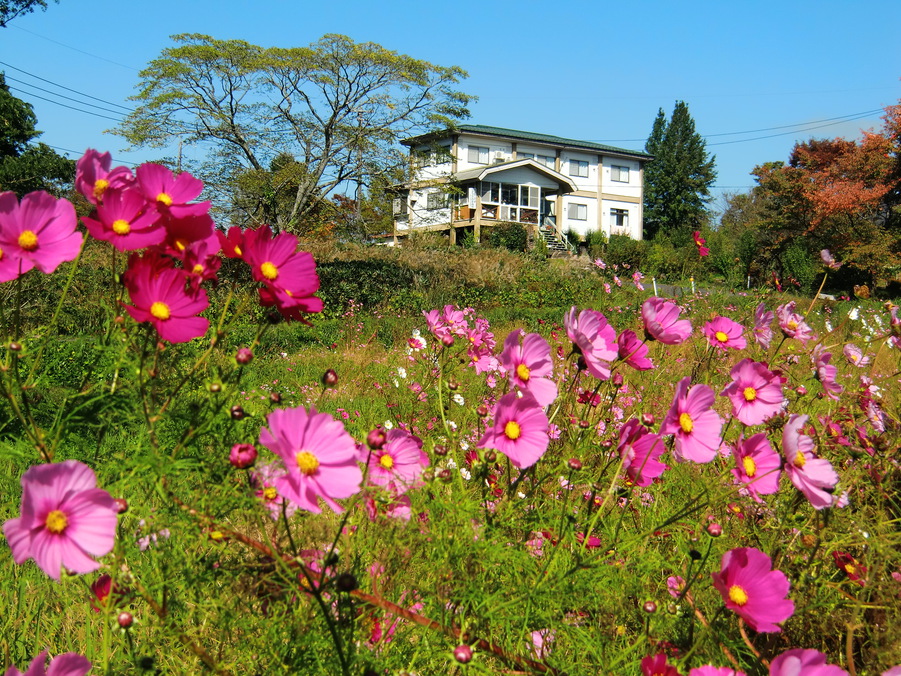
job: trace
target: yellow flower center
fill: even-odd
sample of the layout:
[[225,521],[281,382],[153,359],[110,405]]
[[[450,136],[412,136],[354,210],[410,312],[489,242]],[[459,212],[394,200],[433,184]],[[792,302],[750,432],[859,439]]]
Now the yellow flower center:
[[729,599],[738,606],[744,606],[748,601],[748,596],[745,590],[740,585],[732,585],[728,592]]
[[743,395],[746,401],[750,402],[756,400],[757,396],[756,390],[751,386],[744,388]]
[[234,245],[234,253],[239,256],[241,256],[243,253],[240,247],[236,245],[235,247]]
[[37,249],[38,243],[37,235],[32,230],[25,230],[20,235],[18,239],[18,243],[21,248],[27,251],[33,251]]
[[47,516],[45,524],[47,529],[54,534],[60,534],[68,527],[68,521],[66,516],[61,510],[52,510]]
[[0,249],[0,260],[2,260],[4,256],[2,249],[1,247]]
[[161,203],[165,206],[170,206],[173,202],[171,196],[164,192],[160,192],[156,197],[156,201]]
[[316,473],[320,464],[316,456],[307,451],[302,451],[297,453],[295,459],[298,467],[303,474],[307,476],[310,476]]
[[798,324],[796,321],[792,320],[787,323],[787,327],[791,330],[795,330],[798,328]]
[[857,363],[859,361],[860,357],[859,355],[855,354],[851,354],[851,359],[853,363]]
[[202,275],[204,271],[204,267],[200,264],[198,263],[193,267],[192,272],[193,274],[198,275]]
[[517,366],[516,370],[516,374],[519,379],[525,382],[529,380],[530,376],[530,369],[524,364],[522,363]]
[[175,247],[180,251],[184,251],[190,243],[184,239],[177,239],[174,243]]
[[806,459],[802,452],[799,450],[796,454],[793,461],[793,465],[798,468],[803,468],[806,463]]
[[263,263],[260,267],[260,272],[266,279],[273,280],[277,278],[279,273],[277,267],[272,263],[267,261]]
[[847,574],[851,575],[855,575],[857,571],[857,570],[856,566],[850,563],[846,564],[845,563],[844,569]]
[[511,440],[515,440],[519,438],[522,432],[520,425],[514,421],[510,421],[506,423],[504,429],[504,433],[507,438]]
[[752,457],[747,456],[743,458],[742,462],[745,473],[749,478],[753,478],[756,474],[757,470],[756,465]]
[[278,493],[275,487],[271,486],[266,486],[263,491],[263,498],[268,501],[273,501],[278,497]]
[[112,230],[118,235],[126,235],[130,233],[131,229],[130,225],[127,220],[122,219],[118,219],[113,222],[112,226]]
[[722,331],[718,331],[715,333],[715,337],[719,342],[724,343],[728,342],[728,335]]
[[684,433],[691,433],[693,429],[693,421],[691,417],[688,413],[682,413],[679,417],[679,424],[681,428]]
[[162,302],[158,301],[152,304],[149,311],[152,316],[160,320],[168,320],[171,315],[168,305]]
[[395,464],[393,458],[387,454],[383,454],[379,460],[379,464],[386,469],[391,470]]
[[101,199],[103,195],[109,186],[109,182],[105,179],[98,179],[95,183],[93,189],[93,194],[96,199]]

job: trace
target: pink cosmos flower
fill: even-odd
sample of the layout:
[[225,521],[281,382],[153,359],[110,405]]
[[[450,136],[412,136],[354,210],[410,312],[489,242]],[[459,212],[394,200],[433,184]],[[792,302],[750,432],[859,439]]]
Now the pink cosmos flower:
[[84,676],[90,671],[92,664],[88,659],[76,653],[71,652],[59,655],[51,659],[49,667],[45,667],[47,656],[47,650],[40,653],[30,664],[27,670],[24,674],[14,667],[10,667],[3,676]]
[[185,291],[185,271],[164,267],[157,257],[132,255],[125,276],[125,283],[133,305],[123,305],[133,319],[139,323],[151,322],[161,339],[174,343],[186,342],[205,334],[210,320],[196,315],[208,307],[209,303],[205,290],[197,289],[192,294]]
[[378,496],[378,500],[371,495],[367,495],[365,499],[365,508],[370,521],[375,522],[379,516],[405,521],[409,521],[411,517],[411,501],[409,495],[398,495],[390,491],[387,495]]
[[260,442],[281,458],[288,474],[275,480],[275,485],[279,493],[305,510],[316,513],[322,512],[317,501],[319,497],[336,513],[344,510],[334,499],[350,497],[359,491],[363,473],[357,463],[357,450],[355,442],[341,423],[326,413],[319,413],[313,408],[297,407],[273,411],[267,418],[269,428],[261,428]]
[[371,450],[367,448],[361,453],[363,462],[368,462],[368,481],[376,485],[385,487],[400,495],[416,484],[424,468],[429,465],[429,457],[422,449],[422,441],[405,430],[392,429],[387,431],[386,440],[382,448]]
[[792,649],[782,653],[771,662],[769,676],[848,676],[846,671],[837,666],[826,664],[826,655],[814,649]]
[[211,203],[207,201],[198,203],[189,203],[199,196],[203,189],[203,182],[187,172],[183,172],[176,176],[167,168],[159,164],[145,163],[137,167],[135,172],[138,186],[149,203],[155,205],[159,210],[170,214],[176,218],[207,214]]
[[549,377],[552,373],[552,365],[550,347],[546,340],[537,333],[524,334],[521,328],[510,333],[504,343],[504,348],[499,357],[500,363],[507,373],[510,383],[532,394],[540,406],[545,407],[557,398],[557,384]]
[[658,653],[657,655],[644,657],[641,661],[640,666],[642,676],[681,676],[676,668],[668,663],[666,653]]
[[618,453],[624,460],[623,467],[632,482],[637,486],[644,487],[649,485],[669,467],[658,460],[665,449],[664,444],[659,435],[650,433],[638,420],[633,418],[622,427],[619,433]]
[[290,517],[297,511],[297,505],[280,495],[276,486],[277,481],[287,474],[279,461],[275,461],[264,465],[256,465],[251,474],[251,485],[256,488],[256,495],[263,503],[269,511],[272,519],[277,521],[281,516],[284,510],[286,517]]
[[214,224],[212,219],[207,213],[192,213],[177,217],[163,211],[160,221],[166,233],[162,243],[162,248],[165,253],[177,259],[183,259],[186,251],[193,245],[205,243],[209,252],[217,254],[220,249],[219,240],[214,231]]
[[783,429],[783,453],[786,459],[785,469],[796,488],[802,492],[816,509],[822,509],[833,505],[834,499],[832,492],[839,479],[831,464],[825,459],[816,457],[813,452],[814,446],[813,439],[801,432],[808,419],[807,415],[792,414]]
[[238,226],[233,226],[228,229],[227,234],[217,229],[215,233],[219,241],[222,252],[225,257],[235,259],[239,259],[243,257],[243,251],[245,246],[243,230]]
[[578,312],[573,306],[564,318],[564,325],[568,336],[584,359],[587,369],[592,376],[601,380],[609,379],[611,374],[610,363],[616,359],[619,353],[616,338],[615,330],[609,324],[602,313],[589,309]]
[[720,349],[743,349],[748,345],[743,335],[744,327],[740,324],[726,317],[719,316],[704,325],[702,331],[707,337],[710,344],[714,347]]
[[736,463],[736,468],[731,471],[739,483],[743,484],[742,491],[748,494],[757,502],[761,502],[759,495],[766,495],[778,492],[781,466],[781,459],[778,453],[772,448],[765,433],[758,433],[746,439],[739,437],[733,449],[733,453]]
[[709,255],[710,251],[705,245],[706,243],[706,239],[701,238],[701,233],[697,230],[693,232],[693,240],[698,250],[699,256],[704,257]]
[[73,205],[65,199],[58,199],[43,190],[25,194],[20,203],[14,192],[0,192],[0,282],[11,280],[35,267],[45,274],[53,273],[62,262],[75,260],[80,250],[84,237],[76,229],[77,219]]
[[668,592],[673,598],[680,599],[685,589],[686,582],[685,579],[680,576],[671,576],[667,578],[667,588]]
[[617,337],[617,341],[619,358],[636,370],[649,370],[655,368],[651,359],[647,357],[649,349],[646,343],[640,340],[634,332],[630,330],[625,330]]
[[549,443],[547,431],[548,419],[543,409],[529,392],[523,392],[521,397],[515,392],[509,392],[497,402],[494,413],[494,425],[487,430],[477,444],[479,448],[493,448],[507,456],[515,467],[522,469],[534,465],[545,452]]
[[722,558],[720,571],[712,574],[714,587],[721,593],[727,607],[737,613],[750,626],[757,632],[781,632],[776,623],[786,621],[794,612],[794,602],[785,598],[790,586],[787,577],[780,571],[772,569],[772,562],[769,556],[755,548],[736,548],[726,552]]
[[822,344],[817,344],[812,351],[812,357],[814,361],[815,371],[815,375],[822,385],[824,389],[825,396],[836,401],[839,401],[839,395],[845,390],[842,386],[836,382],[837,371],[837,367],[830,364],[832,353],[826,352]]
[[707,665],[705,666],[694,668],[689,672],[689,676],[746,676],[744,672],[737,671],[731,667],[716,667]]
[[531,632],[530,636],[533,646],[532,652],[534,659],[541,661],[547,658],[552,651],[552,647],[556,637],[556,632],[552,629],[539,629]]
[[722,419],[712,408],[715,398],[713,390],[706,385],[697,384],[689,389],[690,377],[685,377],[678,383],[672,404],[660,428],[660,435],[675,434],[674,458],[678,461],[689,460],[704,464],[713,460],[721,444]]
[[780,328],[785,336],[790,338],[794,338],[805,344],[816,337],[811,327],[807,324],[802,316],[795,312],[795,301],[777,307],[776,314]]
[[826,266],[827,267],[832,270],[837,270],[841,268],[842,263],[838,262],[832,255],[828,249],[824,249],[820,251],[821,259]]
[[871,356],[865,355],[861,349],[852,343],[849,343],[843,346],[843,353],[849,364],[859,367],[863,367],[869,365],[871,361]]
[[99,564],[92,557],[104,556],[113,549],[117,522],[115,504],[109,493],[96,487],[96,476],[88,466],[73,459],[60,463],[32,466],[22,477],[21,516],[5,522],[3,529],[16,563],[21,564],[30,558],[51,578],[59,581],[61,567],[80,575],[99,569]]
[[109,188],[105,191],[103,202],[98,205],[96,211],[97,218],[82,217],[82,221],[90,234],[96,239],[111,242],[118,251],[131,251],[145,248],[162,242],[167,235],[160,222],[160,213],[152,206],[148,206],[142,194],[133,189]]
[[88,149],[76,165],[75,189],[80,193],[91,203],[97,205],[103,201],[107,189],[112,188],[122,189],[134,184],[135,179],[130,169],[120,166],[110,170],[112,159],[109,152],[101,153],[93,149]]
[[768,349],[770,345],[773,333],[771,327],[774,317],[774,312],[766,310],[765,305],[762,301],[757,307],[755,311],[755,325],[753,331],[755,341],[764,349]]
[[274,237],[268,225],[257,230],[244,232],[245,246],[243,258],[250,266],[253,278],[266,285],[260,292],[262,305],[275,305],[284,316],[298,318],[298,312],[320,312],[323,307],[322,300],[312,295],[319,289],[319,279],[312,254],[297,250],[298,242],[297,237],[289,233],[281,233]]
[[638,291],[643,291],[645,287],[641,284],[641,280],[644,279],[644,275],[638,271],[635,271],[632,276],[633,283]]
[[665,344],[674,345],[684,342],[691,335],[692,329],[690,321],[686,319],[681,320],[677,319],[682,310],[675,304],[656,297],[651,297],[643,303],[641,312],[647,338],[653,339]]
[[724,389],[721,394],[731,400],[733,407],[733,416],[746,425],[758,425],[782,411],[787,402],[783,394],[782,385],[785,379],[769,370],[765,363],[757,362],[750,359],[744,359],[734,366],[730,373],[732,380]]

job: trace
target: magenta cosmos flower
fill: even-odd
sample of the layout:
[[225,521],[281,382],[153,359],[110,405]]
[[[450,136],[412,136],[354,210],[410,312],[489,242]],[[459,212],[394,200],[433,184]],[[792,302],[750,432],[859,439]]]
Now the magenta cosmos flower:
[[424,468],[429,465],[428,455],[422,450],[422,441],[404,430],[392,429],[387,432],[386,441],[381,448],[371,450],[365,449],[362,454],[364,463],[368,460],[368,481],[376,485],[385,487],[399,495],[405,492],[416,484]]
[[836,382],[837,371],[837,367],[830,363],[832,355],[831,352],[827,352],[821,344],[817,344],[812,351],[812,356],[814,363],[816,377],[820,382],[824,389],[824,395],[832,400],[839,401],[839,395],[844,391],[844,387]]
[[758,425],[782,411],[787,402],[783,394],[782,385],[785,378],[770,371],[766,364],[748,359],[744,359],[734,366],[730,373],[732,380],[720,394],[729,398],[733,406],[733,416],[746,425]]
[[313,408],[297,407],[273,411],[267,418],[269,428],[261,428],[260,442],[279,456],[288,472],[275,480],[275,486],[280,494],[304,510],[316,513],[322,512],[317,499],[322,499],[334,512],[344,511],[334,500],[349,497],[359,492],[363,474],[357,463],[357,446],[342,424],[326,413],[319,413]]
[[536,333],[525,334],[521,328],[510,332],[504,343],[504,348],[499,357],[500,363],[506,371],[511,384],[531,393],[540,406],[547,406],[557,398],[557,386],[551,378],[552,366],[550,346],[545,339]]
[[706,463],[713,460],[721,443],[722,418],[711,408],[716,398],[712,388],[699,383],[689,389],[690,377],[685,377],[678,383],[672,404],[660,428],[660,435],[675,434],[674,458],[678,461],[690,460],[699,463]]
[[794,602],[785,598],[790,586],[785,575],[780,571],[772,569],[772,562],[769,556],[755,548],[736,548],[726,552],[722,558],[720,571],[712,574],[714,587],[721,593],[727,607],[737,613],[750,626],[757,632],[780,632],[781,628],[776,623],[786,621],[794,613]]
[[75,573],[84,574],[98,569],[99,565],[92,557],[104,556],[113,549],[117,521],[116,505],[109,493],[96,487],[96,476],[88,466],[73,459],[60,463],[33,466],[22,477],[21,516],[5,522],[3,529],[16,563],[21,564],[30,558],[51,578],[59,580],[62,567]]
[[531,394],[524,392],[521,397],[515,392],[509,392],[498,401],[495,408],[493,426],[487,430],[478,443],[478,447],[495,449],[507,456],[515,467],[522,469],[534,465],[545,452],[549,443],[548,431],[548,419],[543,409]]
[[642,676],[680,676],[678,669],[675,666],[668,663],[666,653],[659,653],[653,656],[647,656],[642,659],[640,665]]
[[871,361],[871,357],[869,355],[865,355],[861,348],[852,343],[844,344],[843,351],[844,355],[849,364],[862,368],[869,365]]
[[166,238],[166,232],[160,224],[160,213],[152,206],[148,206],[143,196],[138,190],[130,189],[108,188],[104,194],[103,202],[97,206],[96,213],[97,218],[82,217],[82,221],[90,234],[97,239],[111,242],[118,251],[131,251],[141,249],[158,244]]
[[743,484],[742,491],[750,495],[754,500],[761,502],[759,495],[772,494],[778,492],[782,461],[780,455],[773,449],[764,433],[758,433],[746,439],[739,437],[734,447],[733,456],[736,462],[736,468],[731,471],[739,483]]
[[773,332],[771,327],[774,317],[774,312],[766,310],[765,304],[762,301],[757,307],[755,311],[755,325],[753,331],[755,341],[764,349],[768,349],[772,340]]
[[811,327],[805,322],[804,317],[795,312],[795,302],[793,301],[777,307],[776,314],[780,328],[785,336],[790,338],[794,338],[805,344],[816,337]]
[[146,163],[137,167],[135,172],[138,186],[144,195],[148,203],[155,205],[159,210],[178,218],[207,214],[211,205],[209,201],[194,203],[189,203],[199,196],[203,189],[203,182],[187,172],[183,172],[176,176],[167,168],[158,164]]
[[97,205],[103,201],[106,191],[110,188],[124,188],[134,184],[135,179],[130,169],[120,166],[110,170],[112,159],[109,152],[101,153],[93,149],[88,149],[76,164],[76,171],[75,188],[80,193],[91,203]]
[[664,444],[659,435],[651,433],[638,420],[633,418],[622,427],[619,434],[618,452],[623,459],[623,468],[632,482],[637,486],[644,487],[650,485],[654,479],[660,476],[669,467],[658,460],[665,449]]
[[791,649],[781,654],[772,661],[769,672],[770,676],[847,676],[847,672],[840,667],[826,663],[827,658],[825,654],[813,649]]
[[80,250],[84,237],[76,229],[77,219],[73,205],[65,199],[58,199],[46,192],[37,191],[25,195],[20,203],[14,192],[0,192],[0,282],[11,280],[35,267],[45,274],[53,273],[62,262],[75,260]]
[[155,257],[140,257],[132,255],[125,276],[125,283],[133,305],[123,305],[136,322],[151,322],[161,339],[174,343],[186,342],[206,334],[210,320],[196,315],[208,307],[209,303],[205,290],[198,289],[190,293],[185,291],[186,276],[183,270],[166,267]]
[[650,297],[642,305],[641,312],[646,334],[650,338],[669,345],[681,344],[690,336],[692,329],[690,321],[686,319],[678,320],[681,309],[675,304],[656,297]]
[[719,316],[703,325],[702,331],[707,337],[710,344],[714,347],[720,349],[744,349],[747,345],[746,339],[743,337],[744,327],[737,322],[726,317]]
[[833,505],[834,499],[832,491],[840,479],[828,460],[816,457],[813,452],[815,443],[812,438],[802,433],[802,429],[807,422],[809,416],[792,414],[783,429],[783,451],[786,461],[785,469],[793,485],[804,494],[815,508],[819,510]]
[[90,670],[92,666],[87,658],[72,652],[63,654],[51,659],[49,667],[45,666],[48,651],[44,650],[33,660],[24,674],[14,667],[10,667],[3,676],[85,676]]
[[746,676],[744,672],[738,671],[731,667],[716,667],[709,665],[705,666],[693,668],[689,673],[689,676]]
[[564,317],[564,324],[568,337],[573,343],[576,350],[582,355],[587,369],[592,376],[601,380],[609,379],[611,374],[610,363],[617,359],[619,353],[615,330],[609,324],[603,314],[594,310],[588,309],[577,312],[577,308],[573,307]]
[[646,343],[640,340],[634,332],[630,330],[624,330],[617,338],[617,342],[619,358],[636,370],[649,370],[655,368],[651,359],[647,357],[649,349]]

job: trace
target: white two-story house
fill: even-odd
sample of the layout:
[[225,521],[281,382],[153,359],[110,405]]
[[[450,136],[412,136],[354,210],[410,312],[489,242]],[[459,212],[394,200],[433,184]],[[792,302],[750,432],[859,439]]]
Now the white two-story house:
[[590,142],[487,126],[462,124],[455,128],[419,136],[402,141],[410,149],[413,172],[412,180],[398,187],[394,204],[394,242],[398,241],[415,232],[448,231],[453,243],[462,232],[471,232],[478,242],[485,228],[503,222],[516,222],[554,232],[560,237],[568,230],[582,238],[594,231],[625,235],[635,239],[642,239],[643,164],[653,158],[648,154]]

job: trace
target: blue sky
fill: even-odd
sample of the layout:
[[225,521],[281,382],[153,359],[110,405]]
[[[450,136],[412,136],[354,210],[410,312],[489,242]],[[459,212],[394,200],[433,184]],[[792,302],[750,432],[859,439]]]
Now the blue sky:
[[458,65],[470,73],[460,88],[479,97],[468,122],[557,135],[641,150],[659,107],[670,113],[676,100],[684,100],[718,162],[715,195],[744,190],[754,184],[749,172],[763,161],[786,160],[794,142],[812,138],[859,137],[860,130],[881,126],[881,109],[901,99],[901,48],[890,32],[901,23],[901,1],[875,0],[851,4],[833,1],[623,2],[502,2],[460,3],[273,0],[263,3],[228,0],[156,0],[151,3],[104,0],[63,0],[44,11],[18,18],[0,31],[0,66],[15,94],[33,104],[45,144],[81,153],[87,146],[110,151],[121,161],[140,162],[160,155],[155,150],[126,153],[123,139],[103,133],[114,125],[138,82],[138,71],[169,45],[172,33],[198,32],[222,39],[241,39],[264,46],[304,46],[329,33],[339,33],[445,66]]

